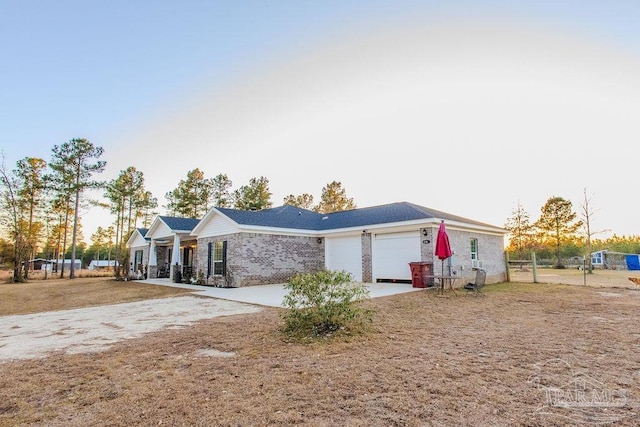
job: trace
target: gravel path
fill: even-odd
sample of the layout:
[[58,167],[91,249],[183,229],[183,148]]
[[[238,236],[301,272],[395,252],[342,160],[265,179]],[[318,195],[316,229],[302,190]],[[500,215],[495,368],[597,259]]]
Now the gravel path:
[[239,314],[259,312],[261,308],[256,306],[237,302],[217,299],[188,296],[181,296],[135,302],[25,315],[0,316],[0,363],[11,360],[40,358],[54,351],[62,351],[70,354],[102,351],[121,340],[137,338],[145,334],[167,328],[181,328],[203,319]]

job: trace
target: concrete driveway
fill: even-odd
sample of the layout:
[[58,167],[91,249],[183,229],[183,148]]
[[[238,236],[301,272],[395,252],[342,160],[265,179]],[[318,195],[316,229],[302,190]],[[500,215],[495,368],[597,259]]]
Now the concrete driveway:
[[[237,288],[221,288],[197,285],[192,285],[173,283],[168,279],[151,279],[138,282],[155,285],[170,286],[194,290],[197,295],[267,306],[276,307],[282,307],[282,302],[286,292],[283,284],[277,284],[252,286]],[[366,285],[369,291],[370,298],[374,298],[415,291],[421,290],[421,288],[413,288],[411,284],[389,283],[372,283]]]

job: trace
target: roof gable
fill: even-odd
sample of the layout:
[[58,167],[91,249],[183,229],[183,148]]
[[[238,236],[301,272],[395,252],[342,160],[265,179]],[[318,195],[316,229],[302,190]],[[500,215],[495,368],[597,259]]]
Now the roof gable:
[[128,239],[126,243],[127,247],[137,246],[141,246],[145,244],[149,239],[145,237],[148,231],[148,228],[136,228],[131,234]]

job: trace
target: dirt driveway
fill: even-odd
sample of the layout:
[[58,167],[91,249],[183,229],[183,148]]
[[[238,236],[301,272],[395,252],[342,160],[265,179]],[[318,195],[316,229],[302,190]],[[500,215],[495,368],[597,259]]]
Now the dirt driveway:
[[[581,286],[585,285],[589,287],[602,288],[616,288],[639,289],[628,277],[640,278],[640,271],[614,270],[595,270],[590,275],[581,270],[573,269],[562,269],[538,268],[537,273],[537,279],[538,283],[560,284],[565,284]],[[511,281],[525,283],[533,283],[533,272],[529,269],[510,269]]]
[[[0,316],[0,362],[31,359],[43,357],[52,352],[61,352],[65,354],[78,354],[105,351],[119,341],[142,337],[146,334],[166,329],[180,329],[202,320],[228,315],[255,313],[270,305],[279,307],[285,292],[281,285],[268,285],[247,289],[239,288],[235,289],[205,288],[198,286],[183,285],[178,287],[192,290],[194,294],[152,299],[139,301],[62,310],[47,311],[38,313]],[[371,296],[376,297],[418,290],[410,286],[376,285],[371,290]],[[156,282],[148,281],[153,286],[175,287],[176,285],[163,281]],[[70,295],[68,290],[57,299],[65,300]]]
[[183,328],[198,321],[215,317],[257,312],[262,309],[257,306],[232,301],[194,296],[179,296],[179,297],[155,299],[142,301],[24,315],[0,316],[0,363],[12,360],[39,358],[55,351],[71,354],[94,352],[106,350],[118,341],[141,337],[145,334],[163,329],[176,329]]

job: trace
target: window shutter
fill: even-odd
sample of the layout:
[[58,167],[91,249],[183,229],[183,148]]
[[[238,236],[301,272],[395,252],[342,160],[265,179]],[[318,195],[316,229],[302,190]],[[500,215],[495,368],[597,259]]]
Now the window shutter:
[[208,279],[211,275],[212,261],[212,242],[209,242],[207,248],[207,277]]
[[227,263],[227,242],[226,240],[222,242],[222,275],[226,277]]

